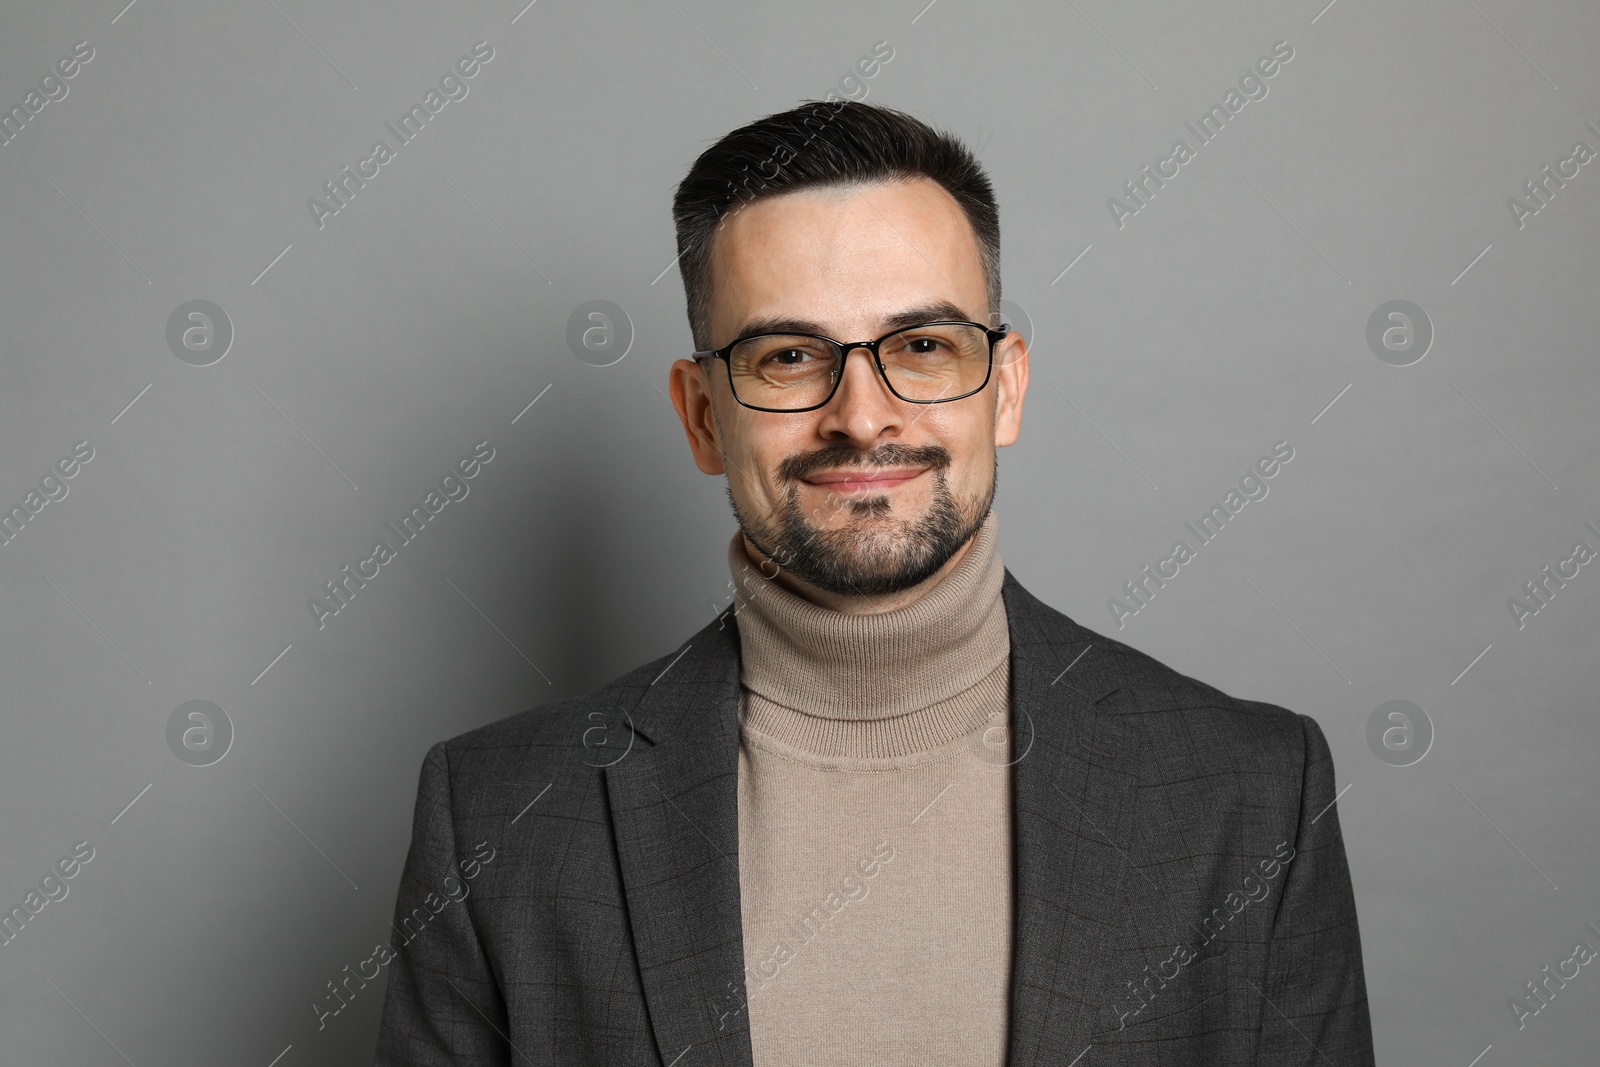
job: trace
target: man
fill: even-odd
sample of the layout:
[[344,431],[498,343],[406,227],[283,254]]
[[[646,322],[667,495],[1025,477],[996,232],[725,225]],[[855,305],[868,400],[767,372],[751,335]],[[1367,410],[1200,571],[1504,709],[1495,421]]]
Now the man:
[[996,449],[1017,440],[1030,369],[1024,339],[999,323],[999,218],[989,180],[962,144],[897,111],[844,102],[808,104],[733,132],[701,155],[677,191],[674,216],[696,354],[671,366],[671,394],[699,470],[725,478],[739,529],[727,546],[735,603],[682,646],[590,694],[534,709],[432,747],[423,765],[379,1045],[378,1064],[960,1065],[1373,1064],[1360,946],[1328,747],[1315,721],[1280,708],[1230,697],[1078,624],[1029,595],[997,556]]

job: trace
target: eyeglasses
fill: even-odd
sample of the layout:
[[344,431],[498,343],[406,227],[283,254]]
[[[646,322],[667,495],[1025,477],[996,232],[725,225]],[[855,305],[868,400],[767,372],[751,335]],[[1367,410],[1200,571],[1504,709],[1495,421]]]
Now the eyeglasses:
[[952,320],[929,322],[896,330],[874,341],[842,343],[821,335],[797,333],[764,333],[741,338],[720,349],[694,351],[694,359],[715,358],[725,361],[734,398],[742,405],[759,411],[800,412],[825,407],[838,389],[846,357],[853,348],[867,349],[879,374],[898,399],[928,405],[961,399],[982,390],[991,376],[994,346],[1011,332],[1009,323],[993,330],[974,322]]

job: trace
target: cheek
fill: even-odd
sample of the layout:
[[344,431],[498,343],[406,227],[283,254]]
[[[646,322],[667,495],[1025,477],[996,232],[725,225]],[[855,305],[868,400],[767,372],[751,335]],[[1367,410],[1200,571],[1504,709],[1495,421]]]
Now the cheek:
[[724,441],[731,486],[740,501],[760,502],[764,507],[779,503],[789,494],[792,483],[780,481],[777,470],[786,459],[821,447],[816,443],[809,443],[806,427],[784,425],[782,420],[772,414],[741,409],[724,420],[724,426],[729,432]]
[[952,465],[944,472],[952,488],[966,495],[972,495],[988,486],[994,474],[995,453],[993,420],[985,414],[979,413],[964,417],[965,413],[955,413],[957,417],[941,419],[939,423],[927,427],[925,437],[928,442],[942,446],[950,455]]

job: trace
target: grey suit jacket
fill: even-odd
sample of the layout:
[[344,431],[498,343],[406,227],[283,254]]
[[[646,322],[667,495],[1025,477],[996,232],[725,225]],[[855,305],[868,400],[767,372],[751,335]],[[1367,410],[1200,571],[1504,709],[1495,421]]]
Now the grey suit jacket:
[[[1229,696],[1078,624],[1031,596],[1007,570],[1002,591],[1010,630],[1015,821],[1015,926],[1007,1061],[1013,1065],[1219,1065],[1361,1067],[1374,1063],[1358,930],[1327,742],[1311,717]],[[752,1067],[744,990],[736,796],[740,662],[737,622],[729,609],[675,652],[621,676],[596,692],[535,708],[433,746],[421,770],[411,847],[403,870],[377,1065],[632,1065]]]

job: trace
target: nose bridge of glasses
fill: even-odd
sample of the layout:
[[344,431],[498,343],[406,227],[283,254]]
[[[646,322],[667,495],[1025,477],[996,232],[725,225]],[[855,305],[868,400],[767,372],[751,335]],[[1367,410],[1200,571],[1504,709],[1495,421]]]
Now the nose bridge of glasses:
[[871,341],[860,341],[847,343],[835,342],[835,349],[839,354],[839,364],[834,368],[835,380],[835,393],[842,386],[850,355],[854,349],[863,349],[869,368],[868,374],[878,382],[880,388],[888,385],[884,368],[881,362],[879,349],[882,339]]
[[840,355],[841,367],[853,349],[860,348],[866,350],[869,360],[876,362],[878,355],[878,347],[881,343],[881,339],[872,341],[842,342],[835,342],[835,346]]

